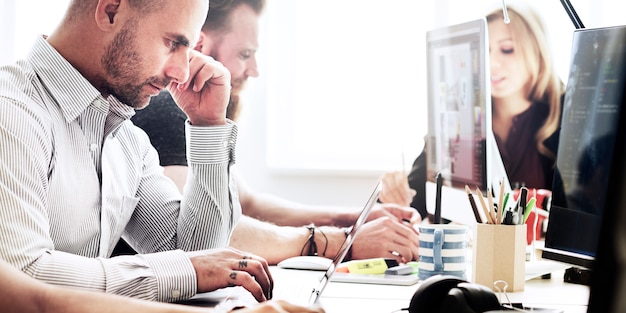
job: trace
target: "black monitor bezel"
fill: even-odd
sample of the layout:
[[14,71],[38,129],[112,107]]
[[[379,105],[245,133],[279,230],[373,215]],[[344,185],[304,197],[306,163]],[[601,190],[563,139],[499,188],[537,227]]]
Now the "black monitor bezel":
[[[614,207],[618,197],[611,197],[607,196],[604,207],[597,223],[600,229],[597,241],[602,244],[596,244],[595,251],[583,251],[586,253],[578,253],[548,246],[550,238],[551,223],[558,223],[562,221],[555,220],[554,210],[566,209],[553,203],[551,207],[550,217],[548,220],[548,230],[546,234],[546,245],[542,252],[542,258],[562,262],[592,270],[597,267],[596,260],[600,247],[607,244],[603,242],[616,230],[610,225],[614,215],[613,210],[606,209]],[[612,195],[621,194],[622,180],[626,181],[626,177],[620,177],[621,172],[616,172],[615,169],[620,169],[624,166],[623,162],[625,156],[624,147],[620,143],[626,141],[626,110],[622,109],[626,106],[626,92],[622,94],[620,110],[617,119],[617,126],[614,141],[615,142],[613,151],[608,184],[607,195]],[[583,29],[574,30],[574,37],[581,33],[588,32],[609,31],[618,27],[603,27],[605,28]],[[558,176],[559,171],[557,166],[555,173],[555,189],[558,180]],[[624,91],[626,88],[626,79],[623,87]],[[577,48],[574,47],[576,40],[574,41],[572,49]],[[617,26],[621,28],[626,28],[626,26]],[[623,70],[626,70],[625,65]],[[574,59],[570,62],[573,63]]]

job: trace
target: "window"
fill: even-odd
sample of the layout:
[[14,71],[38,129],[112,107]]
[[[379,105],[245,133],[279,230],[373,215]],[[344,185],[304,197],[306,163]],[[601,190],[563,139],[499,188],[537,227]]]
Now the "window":
[[358,171],[401,168],[403,153],[409,163],[421,151],[426,130],[425,57],[425,30],[432,28],[434,15],[419,12],[433,12],[434,1],[394,0],[385,1],[363,0],[322,0],[314,1],[270,0],[268,4],[269,42],[261,48],[267,50],[268,59],[267,72],[261,75],[268,75],[268,166],[277,169],[292,169]]
[[46,0],[4,0],[0,2],[0,39],[10,49],[3,49],[0,52],[0,64],[6,64],[22,58],[26,55],[38,35],[51,33],[60,21],[69,3],[69,0],[56,0],[52,1]]

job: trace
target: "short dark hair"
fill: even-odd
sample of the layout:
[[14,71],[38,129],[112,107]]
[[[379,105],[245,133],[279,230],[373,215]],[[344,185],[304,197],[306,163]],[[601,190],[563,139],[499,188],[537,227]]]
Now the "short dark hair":
[[260,15],[265,5],[265,0],[211,0],[209,4],[209,11],[207,17],[201,31],[208,32],[216,32],[223,33],[229,30],[228,18],[231,12],[237,7],[242,4],[245,4],[251,7],[253,11]]

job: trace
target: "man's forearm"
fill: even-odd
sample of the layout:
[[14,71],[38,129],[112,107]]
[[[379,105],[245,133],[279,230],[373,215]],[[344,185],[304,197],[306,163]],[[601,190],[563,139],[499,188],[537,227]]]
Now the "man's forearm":
[[[311,231],[305,227],[298,227],[278,226],[273,224],[260,221],[244,215],[235,229],[231,238],[230,245],[237,249],[258,255],[266,259],[269,264],[276,264],[287,258],[300,255],[307,255],[309,250]],[[342,228],[328,227],[319,227],[315,229],[314,239],[317,249],[318,255],[330,258],[334,258],[341,247],[345,239],[345,233]]]
[[246,201],[242,201],[242,207],[244,214],[265,221],[270,221],[278,225],[285,226],[302,226],[310,224],[321,225],[329,225],[342,227],[352,225],[356,219],[360,211],[357,209],[342,207],[320,206],[305,205],[269,194],[259,193],[255,193],[252,195],[242,195],[242,200],[246,199]]

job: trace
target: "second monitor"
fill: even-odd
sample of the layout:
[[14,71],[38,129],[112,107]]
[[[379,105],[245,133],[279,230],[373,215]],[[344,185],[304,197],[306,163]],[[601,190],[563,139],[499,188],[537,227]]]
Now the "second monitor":
[[485,18],[441,28],[427,32],[428,114],[426,202],[428,212],[435,215],[436,176],[440,173],[443,179],[441,194],[441,216],[446,219],[469,225],[475,224],[476,220],[470,208],[467,195],[464,188],[467,184],[473,191],[477,187],[484,191],[490,186],[499,191],[501,178],[505,178],[505,191],[510,189],[508,181],[492,130],[491,121],[491,102],[487,22]]

